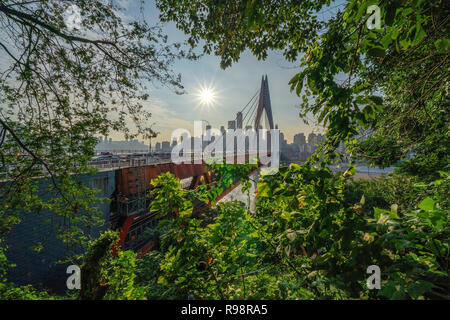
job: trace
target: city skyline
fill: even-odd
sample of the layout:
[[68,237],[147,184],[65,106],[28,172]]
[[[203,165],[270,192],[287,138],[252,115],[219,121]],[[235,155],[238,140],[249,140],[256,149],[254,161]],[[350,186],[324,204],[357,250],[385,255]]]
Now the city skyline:
[[[96,152],[107,151],[133,151],[133,146],[136,152],[142,152],[148,150],[149,146],[145,141],[138,139],[114,140],[110,137],[104,137],[99,137],[99,142],[96,147]],[[293,141],[290,143],[286,140],[283,131],[280,130],[280,147],[281,151],[289,151],[286,149],[295,146],[299,146],[303,145],[308,146],[314,146],[325,140],[325,136],[320,133],[317,134],[313,132],[306,134],[303,132],[294,133]],[[162,141],[158,141],[152,142],[151,149],[153,151],[170,151],[172,147],[179,142],[175,140],[164,140]],[[205,131],[203,131],[201,136],[191,136],[191,139],[200,139],[206,135],[206,130],[211,129],[211,125],[207,125]],[[311,149],[300,149],[296,151],[311,153],[315,150]],[[221,126],[221,132],[225,132],[223,130],[236,129],[232,128],[225,129],[225,126]],[[233,120],[228,121],[229,126]],[[246,130],[251,128],[247,127],[242,129]]]

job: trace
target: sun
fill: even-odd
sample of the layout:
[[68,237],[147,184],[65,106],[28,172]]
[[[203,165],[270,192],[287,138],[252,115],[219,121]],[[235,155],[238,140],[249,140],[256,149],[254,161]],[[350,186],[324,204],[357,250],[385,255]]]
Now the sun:
[[214,102],[214,94],[210,89],[206,88],[207,89],[203,89],[200,93],[200,98],[202,103],[208,105]]
[[198,107],[210,109],[215,107],[217,103],[218,97],[217,90],[211,85],[200,85],[200,86],[197,91],[194,95],[198,103]]

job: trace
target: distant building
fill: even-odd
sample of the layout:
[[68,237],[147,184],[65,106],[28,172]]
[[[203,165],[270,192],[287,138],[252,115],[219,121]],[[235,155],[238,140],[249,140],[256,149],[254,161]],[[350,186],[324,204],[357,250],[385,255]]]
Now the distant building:
[[140,142],[136,139],[131,140],[127,139],[123,140],[113,141],[112,138],[103,137],[99,137],[97,145],[95,147],[95,152],[113,152],[120,153],[137,152],[141,152],[148,151],[149,146],[147,146],[144,142]]
[[294,136],[294,140],[293,142],[294,144],[299,146],[307,144],[306,143],[306,138],[304,134],[305,133],[299,133]]
[[202,148],[204,149],[210,142],[212,138],[211,133],[211,125],[206,125],[205,132],[205,134],[203,136]]
[[312,145],[316,144],[317,140],[317,135],[314,133],[310,133],[308,136],[308,144]]
[[234,120],[230,120],[229,122],[228,120],[228,128],[229,130],[232,129],[234,130],[236,127],[236,122]]
[[236,123],[236,128],[238,129],[242,129],[243,125],[243,121],[242,112],[238,112],[237,114]]
[[161,145],[162,152],[169,152],[171,151],[170,142],[168,141],[163,141]]

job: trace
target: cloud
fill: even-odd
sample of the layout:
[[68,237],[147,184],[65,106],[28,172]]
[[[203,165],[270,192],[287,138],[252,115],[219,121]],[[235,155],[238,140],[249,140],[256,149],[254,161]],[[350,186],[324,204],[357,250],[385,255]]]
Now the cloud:
[[193,123],[182,118],[178,113],[173,110],[169,110],[167,103],[157,98],[151,98],[145,105],[146,110],[152,113],[151,122],[155,122],[155,125],[153,127],[155,131],[160,132],[159,136],[154,140],[159,141],[169,141],[171,133],[176,129],[182,128],[193,132]]

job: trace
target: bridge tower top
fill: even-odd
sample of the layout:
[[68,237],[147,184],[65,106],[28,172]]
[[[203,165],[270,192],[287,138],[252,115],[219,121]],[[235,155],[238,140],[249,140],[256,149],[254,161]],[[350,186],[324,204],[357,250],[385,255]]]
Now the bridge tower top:
[[274,129],[274,125],[270,97],[268,82],[268,77],[263,75],[262,78],[258,104],[257,111],[255,119],[255,131],[259,128],[263,114],[265,114],[267,120],[269,125],[270,129]]

